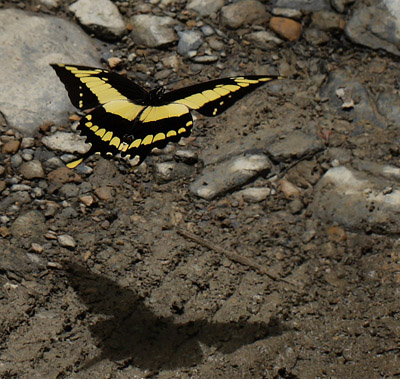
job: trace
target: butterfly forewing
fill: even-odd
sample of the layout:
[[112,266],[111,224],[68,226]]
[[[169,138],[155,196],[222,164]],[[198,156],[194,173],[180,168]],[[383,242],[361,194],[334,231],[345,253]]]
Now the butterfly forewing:
[[220,79],[198,84],[167,93],[163,96],[162,100],[168,103],[173,102],[186,105],[191,109],[193,109],[202,114],[209,117],[218,115],[224,111],[240,99],[253,90],[271,80],[279,78],[274,76],[246,76],[244,77],[237,77]]
[[52,66],[65,86],[71,101],[74,106],[82,110],[89,109],[108,102],[116,100],[126,100],[130,99],[139,103],[147,97],[148,93],[143,89],[130,80],[120,75],[104,69],[81,66],[56,64],[52,64]]

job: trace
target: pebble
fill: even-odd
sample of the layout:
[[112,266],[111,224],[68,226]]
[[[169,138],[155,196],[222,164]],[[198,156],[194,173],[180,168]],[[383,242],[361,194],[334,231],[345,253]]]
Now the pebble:
[[11,166],[15,169],[19,167],[23,163],[23,159],[21,155],[19,154],[14,154],[11,158],[10,160]]
[[266,200],[270,194],[271,192],[270,188],[258,187],[254,187],[252,188],[247,188],[243,190],[235,192],[233,195],[233,198],[242,199],[247,202],[254,203],[260,202]]
[[187,56],[190,51],[194,51],[198,49],[203,43],[203,38],[201,32],[192,30],[187,31],[178,33],[179,39],[179,40],[177,48],[178,53],[183,56]]
[[299,20],[301,19],[303,15],[302,11],[298,9],[286,8],[273,8],[272,10],[272,14],[275,16],[282,17]]
[[0,193],[4,191],[5,190],[7,186],[5,181],[0,181]]
[[293,199],[288,205],[288,208],[291,214],[297,214],[301,212],[303,210],[304,206],[303,202],[300,199],[296,198],[297,199]]
[[21,142],[18,140],[10,140],[4,144],[2,148],[2,152],[5,154],[15,154],[19,149]]
[[20,166],[19,171],[20,173],[23,177],[24,178],[28,180],[40,178],[44,178],[45,177],[45,173],[42,166],[41,162],[37,160],[32,160],[28,162],[25,162]]
[[328,228],[327,232],[330,240],[334,242],[341,242],[346,241],[347,237],[347,235],[344,229],[340,227],[336,226],[331,226],[333,227]]
[[122,36],[126,30],[124,21],[116,5],[109,0],[98,0],[94,1],[90,0],[78,0],[69,6],[69,10],[74,13],[81,24],[99,38],[108,41],[112,41],[116,40]]
[[136,15],[131,18],[132,28],[131,36],[135,43],[140,45],[144,45],[148,47],[157,47],[159,48],[176,42],[178,38],[174,30],[174,27],[177,23],[177,21],[170,17],[165,16],[163,17],[151,15],[141,14],[140,15]]
[[222,8],[224,4],[224,0],[189,0],[189,1],[186,7],[188,9],[194,10],[195,11],[202,16],[208,16],[218,11]]
[[114,191],[111,187],[107,186],[101,186],[103,187],[99,187],[94,190],[95,195],[100,199],[106,201],[110,201],[114,196]]
[[201,30],[203,34],[207,37],[212,35],[215,34],[215,30],[209,25],[205,25],[201,27]]
[[116,68],[117,67],[121,64],[122,60],[121,58],[115,57],[111,57],[107,59],[108,63],[108,66],[112,69]]
[[312,14],[312,21],[311,26],[323,31],[334,32],[342,31],[345,27],[345,21],[341,16],[334,12],[323,11],[319,11]]
[[64,234],[57,236],[57,240],[61,247],[63,247],[73,249],[76,247],[76,243],[73,237],[67,234]]
[[284,42],[274,34],[272,32],[266,31],[258,31],[256,32],[255,32],[244,35],[243,39],[246,41],[250,42],[256,47],[264,50],[268,50],[276,47],[281,45]]
[[241,0],[234,3],[224,6],[221,10],[221,20],[222,24],[232,29],[236,29],[246,24],[250,24],[252,25],[264,23],[268,16],[265,6],[260,2],[256,0]]
[[40,244],[33,242],[31,245],[31,250],[36,253],[39,254],[41,254],[43,251],[43,246]]
[[293,184],[287,180],[286,179],[282,179],[277,183],[279,183],[281,192],[285,195],[286,198],[298,198],[300,195],[300,190]]
[[89,195],[82,195],[84,196],[80,196],[79,199],[84,205],[89,207],[94,203],[94,199],[93,196]]
[[204,55],[202,56],[197,56],[191,59],[196,63],[201,64],[208,64],[216,62],[219,59],[218,56],[214,55]]
[[21,149],[27,149],[33,147],[35,143],[35,139],[32,137],[24,137],[21,142]]
[[175,152],[174,157],[179,161],[189,165],[192,165],[198,162],[198,155],[196,151],[192,150],[186,150],[180,149]]
[[301,24],[291,19],[280,17],[272,17],[269,24],[270,28],[277,34],[281,37],[289,41],[295,41],[299,39],[301,34],[302,30]]

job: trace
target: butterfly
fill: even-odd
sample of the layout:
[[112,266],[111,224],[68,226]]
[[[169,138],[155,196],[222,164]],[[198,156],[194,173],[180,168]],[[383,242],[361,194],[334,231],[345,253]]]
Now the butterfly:
[[67,91],[72,104],[79,109],[89,111],[79,122],[78,129],[86,138],[91,147],[88,152],[76,160],[67,164],[68,168],[75,168],[86,158],[95,153],[99,153],[104,157],[119,154],[123,157],[132,157],[139,156],[139,165],[154,148],[163,148],[170,142],[178,142],[180,138],[189,136],[193,123],[191,111],[194,110],[205,116],[217,116],[244,96],[258,87],[274,79],[283,79],[279,76],[241,76],[214,80],[167,92],[161,87],[148,92],[132,81],[114,72],[99,68],[75,65],[51,64]]

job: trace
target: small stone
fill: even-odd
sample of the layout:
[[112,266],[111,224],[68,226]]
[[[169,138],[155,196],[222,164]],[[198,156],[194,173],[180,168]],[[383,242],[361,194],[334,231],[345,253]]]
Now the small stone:
[[94,202],[94,198],[90,195],[83,195],[85,196],[81,196],[79,199],[84,205],[90,207]]
[[187,7],[187,9],[191,9],[203,16],[207,16],[217,12],[218,11],[224,6],[224,0],[189,0]]
[[35,139],[32,137],[24,137],[21,142],[21,149],[25,149],[33,147],[35,143]]
[[328,235],[330,240],[334,242],[341,242],[346,241],[347,237],[345,230],[338,226],[331,226],[327,231]]
[[264,23],[267,19],[268,16],[264,5],[260,2],[256,0],[243,0],[224,6],[221,10],[221,20],[222,24],[231,28],[236,29],[246,24],[252,25]]
[[272,30],[280,36],[285,39],[289,41],[294,41],[299,39],[301,34],[302,29],[301,24],[293,20],[287,18],[279,17],[272,17],[269,25]]
[[192,30],[191,30],[179,33],[179,41],[177,49],[178,53],[183,56],[187,56],[190,51],[194,51],[198,49],[203,43],[203,40],[202,35],[200,32]]
[[298,198],[300,195],[300,190],[293,184],[287,180],[286,179],[282,179],[278,182],[280,186],[280,190],[282,191],[286,198]]
[[209,64],[218,61],[218,56],[214,55],[204,55],[202,56],[196,56],[192,59],[195,63],[204,64]]
[[0,176],[3,176],[5,172],[5,167],[4,166],[0,166]]
[[76,247],[76,243],[74,239],[70,235],[66,234],[61,235],[57,236],[58,243],[59,243],[61,247],[64,247],[72,249]]
[[117,57],[110,57],[108,60],[108,64],[111,69],[115,68],[121,64],[122,61],[123,60]]
[[293,214],[297,214],[301,212],[301,211],[304,207],[304,205],[300,199],[297,198],[293,200],[288,204],[288,207],[289,211]]
[[15,154],[18,150],[20,146],[20,141],[18,140],[10,140],[5,143],[2,148],[2,152],[5,154]]
[[6,189],[7,185],[5,181],[0,181],[0,193],[4,191]]
[[297,9],[287,8],[275,8],[271,11],[274,16],[283,17],[287,18],[300,20],[301,19],[303,15],[301,10]]
[[45,175],[41,162],[37,160],[34,160],[23,163],[20,167],[19,170],[21,174],[24,178],[28,180],[40,178],[44,178],[46,176]]
[[43,246],[37,243],[32,243],[31,246],[31,250],[38,254],[42,253],[43,251]]
[[112,188],[108,186],[101,186],[103,187],[96,188],[94,192],[97,197],[102,200],[107,201],[111,200],[113,198],[114,194],[113,192],[114,192]]
[[11,157],[10,162],[11,166],[15,169],[19,167],[23,162],[23,160],[20,154],[15,154]]
[[3,225],[4,226],[0,226],[0,234],[3,238],[7,238],[5,237],[9,236],[10,233],[8,228],[7,227]]
[[245,201],[248,202],[255,203],[263,201],[270,195],[271,191],[269,188],[258,187],[256,188],[248,188],[237,192],[232,196],[235,197],[241,198]]
[[190,150],[177,150],[174,155],[177,160],[189,165],[191,165],[195,164],[198,160],[198,156],[196,151]]

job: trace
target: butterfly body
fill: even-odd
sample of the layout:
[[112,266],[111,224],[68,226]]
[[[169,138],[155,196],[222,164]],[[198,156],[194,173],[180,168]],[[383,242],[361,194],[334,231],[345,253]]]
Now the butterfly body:
[[165,92],[164,88],[160,87],[148,92],[130,80],[108,70],[83,66],[51,64],[66,88],[72,104],[81,110],[94,109],[81,119],[78,128],[87,138],[87,142],[91,144],[90,150],[79,160],[69,163],[68,167],[73,168],[80,164],[87,156],[97,152],[104,156],[119,154],[130,157],[138,156],[141,163],[154,147],[162,148],[166,146],[168,142],[177,142],[182,137],[189,136],[193,123],[191,111],[194,110],[206,116],[215,116],[221,113],[242,97],[270,80],[282,78],[270,76],[249,76],[220,79],[194,85],[169,92]]

